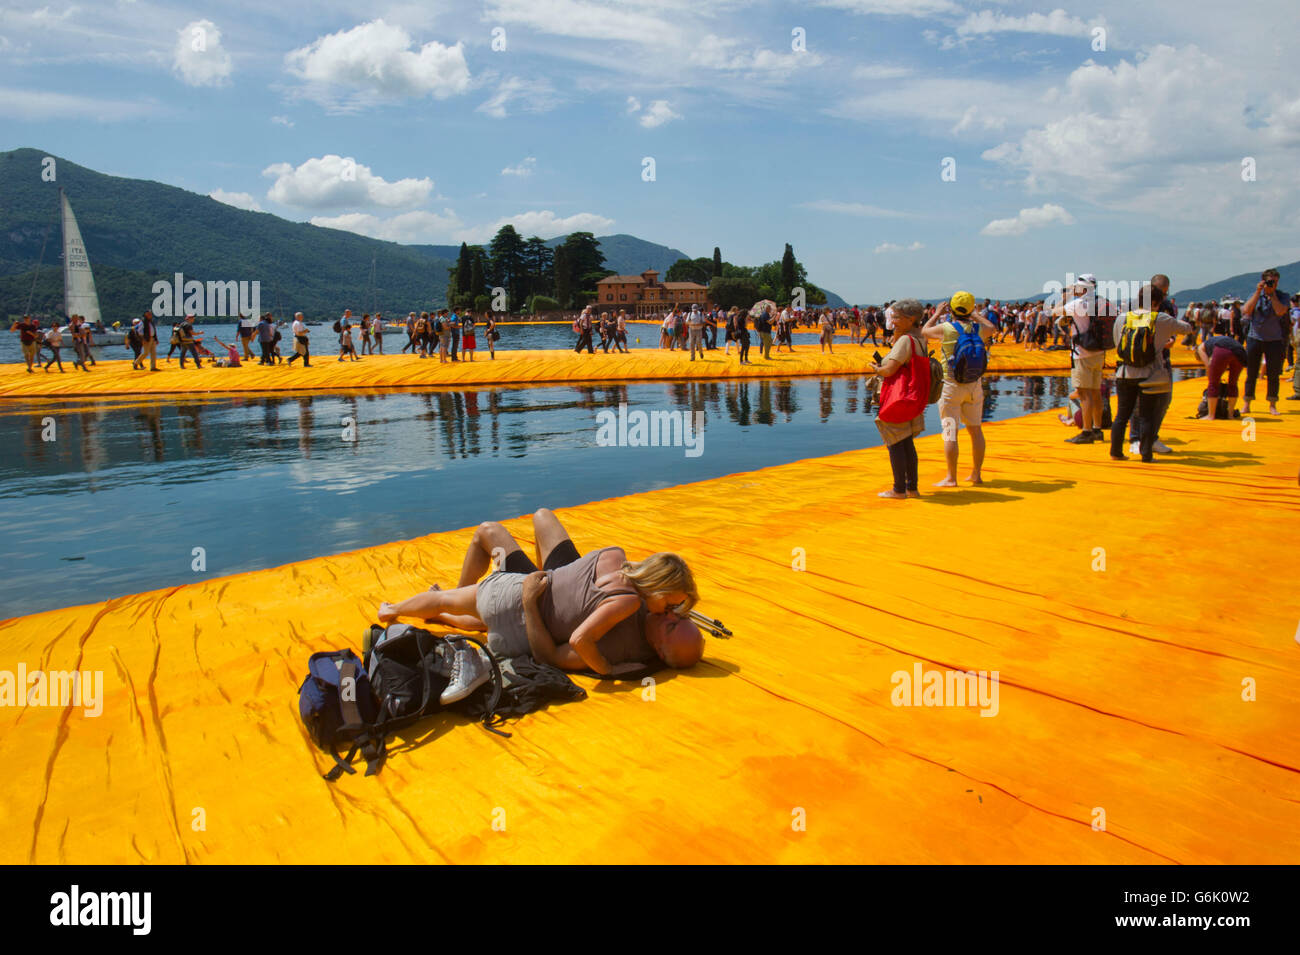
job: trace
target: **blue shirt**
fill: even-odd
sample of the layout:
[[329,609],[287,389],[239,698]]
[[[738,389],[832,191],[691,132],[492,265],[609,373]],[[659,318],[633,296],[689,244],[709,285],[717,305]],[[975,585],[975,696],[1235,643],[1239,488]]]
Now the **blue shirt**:
[[1281,317],[1276,314],[1275,305],[1276,298],[1280,298],[1285,302],[1289,302],[1290,295],[1277,288],[1275,294],[1266,298],[1262,292],[1257,300],[1253,313],[1247,320],[1249,327],[1248,338],[1263,342],[1282,341]]

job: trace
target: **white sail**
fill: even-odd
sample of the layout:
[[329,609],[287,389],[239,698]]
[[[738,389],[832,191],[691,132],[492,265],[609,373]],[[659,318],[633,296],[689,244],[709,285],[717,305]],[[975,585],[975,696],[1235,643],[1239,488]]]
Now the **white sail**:
[[100,309],[92,272],[87,253],[75,218],[67,197],[60,188],[62,219],[64,280],[64,312],[70,316],[76,314],[83,315],[89,324],[95,325],[101,321]]

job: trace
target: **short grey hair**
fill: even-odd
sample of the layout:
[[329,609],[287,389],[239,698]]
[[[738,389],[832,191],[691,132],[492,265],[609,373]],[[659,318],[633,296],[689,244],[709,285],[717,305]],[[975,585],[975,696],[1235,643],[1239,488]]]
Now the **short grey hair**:
[[914,323],[922,317],[924,310],[923,306],[920,301],[914,298],[907,298],[895,302],[892,307],[895,318],[901,317],[911,319]]

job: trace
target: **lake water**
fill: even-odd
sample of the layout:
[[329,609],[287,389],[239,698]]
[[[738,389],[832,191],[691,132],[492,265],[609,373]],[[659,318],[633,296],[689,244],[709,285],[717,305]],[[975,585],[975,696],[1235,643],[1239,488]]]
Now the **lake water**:
[[[0,619],[329,554],[528,513],[540,506],[560,507],[880,444],[872,413],[864,413],[865,378],[830,378],[434,390],[421,392],[255,398],[166,396],[137,401],[0,402],[0,548],[6,570],[0,582]],[[598,444],[598,414],[622,405],[635,412],[703,412],[703,442],[694,456],[687,447],[608,447]],[[1064,405],[1069,383],[1065,377],[1004,376],[987,378],[986,420],[997,420]],[[206,548],[207,573],[191,571],[192,548]],[[927,411],[927,433],[938,433],[934,406]]]

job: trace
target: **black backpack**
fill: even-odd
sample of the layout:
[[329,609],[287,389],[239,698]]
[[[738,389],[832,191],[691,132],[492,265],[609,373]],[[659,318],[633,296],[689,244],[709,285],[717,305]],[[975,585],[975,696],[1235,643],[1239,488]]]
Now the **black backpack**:
[[[372,626],[364,638],[367,649],[362,661],[349,649],[313,654],[309,661],[309,674],[300,687],[300,714],[313,741],[332,757],[336,764],[323,778],[332,782],[345,773],[356,773],[351,764],[358,751],[367,762],[366,776],[379,773],[386,757],[387,736],[443,709],[440,697],[450,681],[454,653],[470,644],[478,646],[490,664],[492,678],[466,698],[451,705],[451,709],[470,711],[490,730],[504,736],[510,735],[494,728],[502,721],[496,710],[503,688],[500,669],[494,656],[480,640],[463,635],[438,636],[425,630],[400,623],[388,627]],[[351,744],[345,756],[339,757],[337,749],[341,744]]]

